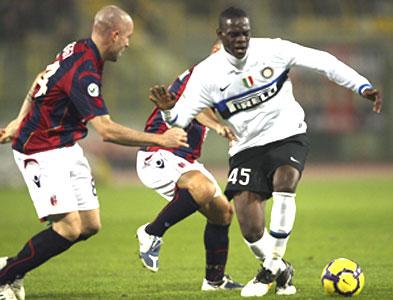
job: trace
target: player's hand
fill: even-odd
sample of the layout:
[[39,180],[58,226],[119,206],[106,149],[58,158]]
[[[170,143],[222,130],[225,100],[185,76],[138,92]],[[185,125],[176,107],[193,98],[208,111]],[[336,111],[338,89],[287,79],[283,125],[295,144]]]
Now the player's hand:
[[6,128],[0,128],[0,144],[3,144],[11,142],[19,127],[19,121],[16,119],[15,119],[8,124]]
[[377,89],[372,88],[368,88],[363,91],[362,96],[372,101],[373,103],[373,111],[377,113],[380,113],[382,108],[382,97],[380,93]]
[[217,135],[218,134],[223,137],[228,139],[231,143],[231,141],[236,141],[237,139],[236,135],[234,133],[230,127],[223,125],[221,125],[216,128]]
[[187,142],[187,134],[183,129],[174,127],[169,129],[165,132],[162,135],[161,141],[163,147],[170,148],[185,147],[189,147],[189,146]]
[[164,110],[168,110],[175,106],[176,101],[177,101],[175,93],[170,93],[164,85],[159,86],[155,85],[154,87],[150,88],[150,91],[149,100],[153,102],[159,109]]

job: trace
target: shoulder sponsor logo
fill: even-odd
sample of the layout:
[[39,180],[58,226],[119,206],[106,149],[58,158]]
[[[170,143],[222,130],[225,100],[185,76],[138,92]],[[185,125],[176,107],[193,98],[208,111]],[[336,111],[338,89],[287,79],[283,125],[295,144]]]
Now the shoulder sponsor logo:
[[98,97],[99,95],[99,86],[95,83],[90,83],[87,88],[87,90],[88,94],[92,97]]

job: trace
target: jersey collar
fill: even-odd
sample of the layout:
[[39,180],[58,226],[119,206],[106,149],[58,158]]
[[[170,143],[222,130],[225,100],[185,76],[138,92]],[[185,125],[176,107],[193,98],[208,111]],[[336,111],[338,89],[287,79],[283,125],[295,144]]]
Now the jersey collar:
[[222,54],[225,58],[235,69],[235,71],[243,71],[243,70],[246,65],[249,54],[249,50],[248,48],[246,54],[243,58],[239,59],[235,57],[229,53],[223,47],[218,51],[221,51]]
[[89,48],[91,48],[94,54],[98,64],[102,70],[102,68],[104,64],[104,62],[95,43],[94,42],[91,38],[86,39],[86,41]]

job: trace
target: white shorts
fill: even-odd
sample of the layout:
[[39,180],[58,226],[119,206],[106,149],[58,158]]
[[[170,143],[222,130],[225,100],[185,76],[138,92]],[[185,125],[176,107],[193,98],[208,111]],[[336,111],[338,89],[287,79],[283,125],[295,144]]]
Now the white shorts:
[[13,152],[16,163],[23,176],[34,204],[38,216],[41,220],[50,215],[79,211],[97,209],[99,206],[94,180],[92,176],[90,167],[81,147],[77,144],[67,147],[26,155],[14,150]]
[[199,171],[212,181],[216,188],[216,192],[215,196],[221,195],[222,192],[217,182],[211,173],[200,163],[196,161],[192,163],[180,157],[175,155],[171,152],[163,150],[159,150],[154,152],[138,151],[137,156],[137,174],[144,185],[154,190],[167,200],[170,201],[174,198],[177,187],[176,185],[181,175],[190,171]]

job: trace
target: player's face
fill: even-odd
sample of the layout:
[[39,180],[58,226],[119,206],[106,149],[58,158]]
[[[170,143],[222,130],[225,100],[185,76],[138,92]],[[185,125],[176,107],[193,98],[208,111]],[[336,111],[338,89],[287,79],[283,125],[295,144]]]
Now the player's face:
[[133,24],[131,20],[130,22],[126,22],[123,27],[122,30],[114,32],[113,40],[112,45],[108,54],[108,60],[113,61],[117,61],[117,60],[122,54],[126,48],[128,48],[129,44],[129,40],[131,36],[133,33]]
[[242,17],[240,18],[226,19],[225,23],[221,25],[221,27],[217,31],[218,38],[221,40],[225,50],[234,56],[239,59],[243,58],[246,54],[249,45],[250,35],[250,25],[248,17]]

